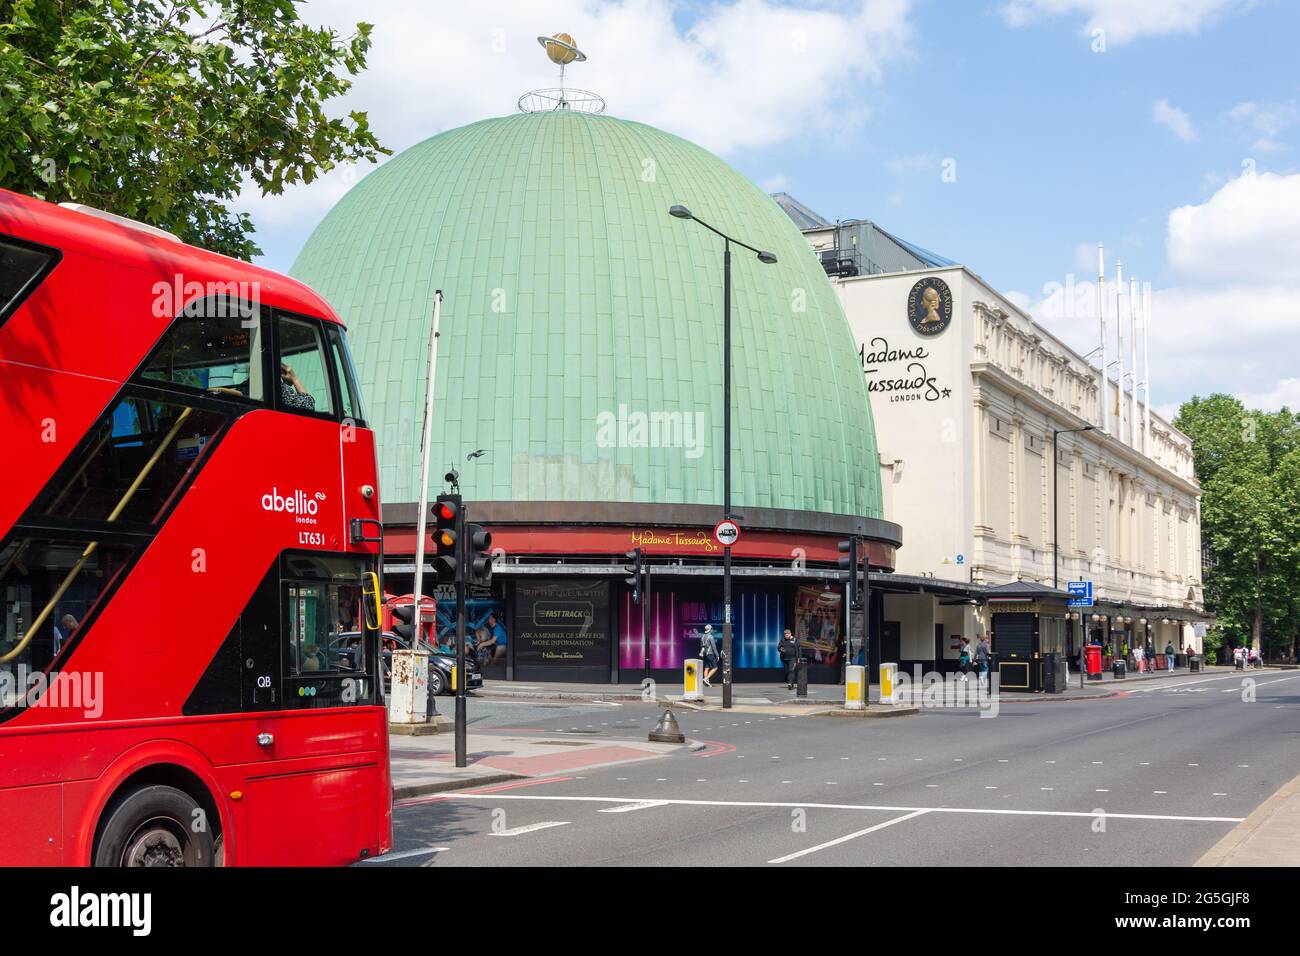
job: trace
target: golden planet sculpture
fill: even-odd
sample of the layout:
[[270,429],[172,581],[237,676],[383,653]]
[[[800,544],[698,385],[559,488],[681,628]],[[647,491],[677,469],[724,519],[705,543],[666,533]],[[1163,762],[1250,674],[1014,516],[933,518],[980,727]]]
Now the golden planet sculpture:
[[557,33],[550,37],[538,36],[538,41],[544,48],[549,59],[562,67],[576,61],[585,61],[586,57],[577,47],[574,38],[566,33]]

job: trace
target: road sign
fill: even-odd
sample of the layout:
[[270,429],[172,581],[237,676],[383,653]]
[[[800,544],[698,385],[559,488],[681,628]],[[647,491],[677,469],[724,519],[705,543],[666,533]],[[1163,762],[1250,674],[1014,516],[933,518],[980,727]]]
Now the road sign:
[[1066,586],[1072,596],[1067,603],[1071,607],[1094,607],[1093,581],[1069,581]]
[[734,546],[738,540],[740,535],[740,530],[738,525],[733,521],[728,519],[720,522],[715,526],[713,534],[718,543],[725,547]]

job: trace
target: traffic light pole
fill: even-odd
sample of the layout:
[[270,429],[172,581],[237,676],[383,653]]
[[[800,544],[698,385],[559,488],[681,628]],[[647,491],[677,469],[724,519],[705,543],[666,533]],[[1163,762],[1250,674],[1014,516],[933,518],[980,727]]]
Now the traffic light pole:
[[[731,520],[731,373],[732,369],[731,340],[731,265],[730,238],[724,241],[724,482],[723,501],[724,519]],[[724,546],[723,565],[724,614],[723,631],[723,690],[722,707],[729,710],[732,706],[732,605],[731,582],[731,547],[728,543]]]
[[456,630],[454,731],[455,743],[455,767],[462,768],[467,767],[466,721],[466,668],[465,645],[466,623],[466,570],[468,551],[468,536],[464,533],[467,509],[463,504],[458,512],[456,576],[455,580],[457,621]]

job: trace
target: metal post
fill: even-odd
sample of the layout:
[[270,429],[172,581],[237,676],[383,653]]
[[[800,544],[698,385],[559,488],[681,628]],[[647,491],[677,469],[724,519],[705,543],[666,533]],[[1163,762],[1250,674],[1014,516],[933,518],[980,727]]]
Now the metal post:
[[[441,290],[434,290],[434,308],[429,347],[429,358],[423,423],[421,439],[421,464],[418,494],[416,550],[415,554],[413,634],[410,651],[418,652],[420,648],[423,587],[423,574],[427,525],[429,465],[437,355],[440,330]],[[415,722],[417,717],[412,709],[408,717],[408,721]],[[410,698],[413,709],[415,696],[412,692]]]
[[650,681],[651,660],[648,630],[649,619],[648,606],[650,598],[649,591],[650,574],[648,564],[644,568],[644,587],[642,581],[638,581],[637,585],[641,592],[641,624],[644,660],[644,681]]
[[[730,239],[724,241],[724,488],[723,499],[724,519],[731,519],[731,311],[730,304],[731,282],[731,264]],[[731,545],[724,545],[723,695],[722,706],[726,710],[732,707],[732,614],[731,591]]]
[[457,517],[456,603],[457,612],[455,669],[456,677],[454,718],[455,754],[455,766],[459,768],[467,767],[466,724],[466,698],[465,694],[466,676],[465,642],[466,606],[466,561],[469,550],[465,532],[467,524],[467,508],[463,501]]
[[1059,528],[1058,505],[1057,448],[1057,438],[1059,431],[1053,428],[1052,439],[1052,457],[1051,464],[1053,481],[1052,483],[1053,535],[1053,589],[1059,589],[1058,571],[1059,561]]

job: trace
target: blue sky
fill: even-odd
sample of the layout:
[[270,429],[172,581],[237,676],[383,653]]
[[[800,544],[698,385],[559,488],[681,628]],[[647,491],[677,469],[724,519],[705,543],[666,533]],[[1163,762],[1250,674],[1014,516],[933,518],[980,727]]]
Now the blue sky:
[[[476,3],[457,7],[395,0],[367,6],[341,0],[315,0],[307,16],[340,29],[363,17],[376,23],[371,64],[345,105],[369,111],[380,139],[395,150],[477,118],[511,112],[517,93],[555,80],[533,37],[563,29],[577,37],[592,59],[571,69],[571,82],[603,92],[613,114],[667,128],[713,149],[766,189],[782,188],[828,218],[869,218],[910,241],[963,263],[1083,352],[1096,345],[1095,320],[1071,317],[1045,296],[1046,284],[1093,278],[1096,242],[1154,288],[1152,404],[1168,412],[1193,392],[1226,389],[1263,408],[1300,402],[1300,117],[1300,71],[1295,64],[1300,4],[1277,0],[873,0],[787,3],[759,0],[714,3],[653,0]],[[286,271],[317,221],[364,169],[339,173],[280,197],[248,197],[240,204],[254,215],[266,265]],[[955,164],[955,182],[940,176],[946,159]]]

